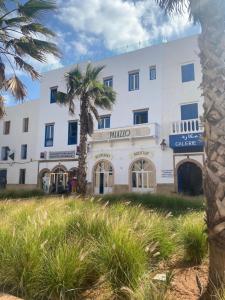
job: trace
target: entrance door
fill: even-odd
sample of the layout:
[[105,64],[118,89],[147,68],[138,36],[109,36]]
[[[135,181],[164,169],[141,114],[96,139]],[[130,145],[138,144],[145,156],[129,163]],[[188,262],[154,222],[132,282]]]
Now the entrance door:
[[100,177],[99,188],[99,194],[104,194],[104,173],[100,173]]
[[201,195],[203,192],[203,183],[202,185],[203,179],[202,172],[201,168],[194,163],[192,162],[185,162],[179,166],[177,173],[178,183],[178,192],[186,195],[195,196]]
[[7,180],[7,170],[5,169],[1,170],[0,171],[0,189],[4,189],[6,188]]
[[113,182],[113,169],[111,163],[107,161],[100,161],[96,166],[94,170],[94,193],[97,194],[103,194],[110,193],[112,192]]

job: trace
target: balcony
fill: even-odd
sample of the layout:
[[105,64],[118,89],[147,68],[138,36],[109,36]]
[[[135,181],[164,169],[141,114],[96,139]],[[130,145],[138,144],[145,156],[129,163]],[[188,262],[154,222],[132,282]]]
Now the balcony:
[[171,132],[172,135],[181,134],[199,133],[202,133],[203,131],[203,127],[200,121],[200,119],[191,119],[189,120],[185,120],[177,121],[172,123]]
[[191,119],[187,120],[184,120],[173,122],[171,128],[171,132],[169,137],[169,141],[170,147],[176,151],[184,152],[188,152],[203,151],[203,144],[204,146],[203,137],[203,127],[200,121],[200,119]]
[[156,123],[145,123],[147,124],[142,124],[124,127],[114,128],[105,129],[101,130],[97,130],[93,133],[91,142],[105,142],[103,141],[109,142],[121,140],[131,139],[146,138],[157,138],[159,130],[158,129],[158,124]]

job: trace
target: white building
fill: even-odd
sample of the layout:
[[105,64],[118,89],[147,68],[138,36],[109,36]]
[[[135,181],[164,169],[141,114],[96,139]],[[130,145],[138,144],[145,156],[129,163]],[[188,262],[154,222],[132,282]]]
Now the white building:
[[[201,79],[201,68],[199,63],[197,37],[194,36],[150,47],[98,61],[93,65],[105,65],[100,80],[113,87],[117,94],[117,99],[112,111],[99,111],[101,120],[89,142],[88,153],[88,181],[89,191],[96,194],[109,192],[148,191],[179,191],[197,194],[201,191],[202,181],[202,165],[204,159],[202,133],[199,118],[202,114],[202,100],[200,87]],[[70,177],[76,175],[77,159],[77,147],[79,143],[79,102],[76,108],[75,115],[70,115],[67,107],[59,106],[55,101],[55,91],[66,91],[64,74],[74,67],[70,66],[44,73],[41,82],[41,93],[39,101],[33,101],[13,107],[7,108],[7,114],[0,122],[0,145],[1,149],[0,174],[0,182],[5,182],[4,178],[7,177],[7,187],[27,186],[32,188],[36,185],[41,185],[44,174],[50,174],[50,183],[57,187],[62,178],[64,186]],[[29,127],[28,132],[24,133],[21,126],[24,118],[29,118]],[[27,144],[27,158],[22,160],[24,148]],[[14,160],[6,156],[15,152]],[[81,63],[80,67],[85,70],[86,64]],[[11,152],[7,151],[8,146]]]

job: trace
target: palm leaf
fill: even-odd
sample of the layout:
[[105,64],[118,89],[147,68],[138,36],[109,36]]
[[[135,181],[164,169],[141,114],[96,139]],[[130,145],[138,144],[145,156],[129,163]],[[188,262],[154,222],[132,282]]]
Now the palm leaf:
[[93,114],[95,117],[98,122],[99,120],[99,114],[95,106],[94,105],[90,105],[90,109]]
[[[178,13],[182,13],[187,6],[187,1],[183,0],[156,0],[156,4],[157,2],[161,8],[165,10],[166,13],[171,13],[175,12]],[[198,0],[194,0],[196,1]]]
[[0,57],[0,89],[3,87],[5,79],[5,66]]
[[29,64],[27,63],[19,57],[17,56],[15,57],[14,57],[16,64],[19,68],[27,72],[31,76],[34,81],[34,79],[38,79],[40,78],[40,74]]
[[65,94],[67,93],[62,92],[58,91],[60,92],[57,92],[57,103],[61,105],[69,106],[69,112],[72,114],[74,114],[75,110],[75,106],[73,101],[74,97],[75,96],[71,93]]
[[15,98],[19,100],[23,100],[25,98],[26,94],[26,88],[25,86],[16,75],[14,76],[8,80],[7,80],[5,84],[5,88],[6,90],[11,92],[11,93]]
[[55,33],[50,30],[41,24],[39,23],[31,23],[20,27],[22,33],[25,34],[36,33],[40,33],[46,36],[55,36]]
[[11,26],[15,26],[22,25],[19,23],[25,23],[27,22],[27,18],[25,17],[13,17],[15,18],[6,19],[4,20],[6,24],[6,25]]
[[50,10],[51,11],[57,8],[56,7],[55,1],[36,0],[30,0],[23,4],[24,5],[19,4],[18,7],[18,11],[20,15],[30,18],[37,18],[44,13]]
[[5,114],[5,105],[4,107],[5,100],[3,96],[0,96],[0,120]]

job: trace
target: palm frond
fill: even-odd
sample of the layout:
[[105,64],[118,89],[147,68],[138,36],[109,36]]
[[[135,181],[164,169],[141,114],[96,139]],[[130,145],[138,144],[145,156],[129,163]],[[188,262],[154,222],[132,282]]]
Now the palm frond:
[[72,114],[74,114],[75,110],[75,106],[73,100],[74,100],[74,96],[71,92],[67,94],[68,93],[60,92],[61,91],[57,92],[57,103],[61,105],[69,106],[69,112]]
[[95,117],[98,122],[99,120],[99,114],[95,106],[94,105],[90,105],[90,110],[93,114]]
[[164,9],[166,13],[171,13],[175,12],[178,13],[182,13],[187,7],[187,1],[185,0],[156,0],[156,3],[159,4],[160,8]]
[[22,24],[20,23],[26,23],[28,19],[26,17],[20,16],[22,17],[13,17],[15,18],[6,19],[4,20],[6,24],[6,25],[11,26],[17,26]]
[[29,23],[31,24],[27,24],[20,27],[21,31],[23,34],[31,34],[31,33],[35,34],[40,33],[46,36],[55,36],[55,33],[51,31],[51,30],[39,23]]
[[18,56],[15,56],[14,58],[17,66],[21,69],[25,71],[30,75],[33,80],[35,79],[39,79],[40,78],[40,74],[29,64],[27,63],[22,59]]
[[5,114],[5,106],[4,103],[5,105],[5,100],[3,96],[0,96],[0,120]]
[[98,93],[95,98],[93,96],[95,105],[103,109],[106,109],[111,110],[114,103],[115,103],[116,99],[116,94],[114,90],[110,87],[104,86],[103,87],[104,92],[99,95]]
[[0,57],[0,88],[1,90],[3,86],[5,81],[5,66]]
[[52,54],[57,57],[59,57],[61,56],[60,52],[57,47],[56,44],[49,42],[37,39],[32,39],[32,42],[37,49],[37,51],[42,52],[44,54],[48,53]]
[[5,89],[11,93],[16,99],[20,100],[24,100],[24,99],[26,96],[26,88],[25,86],[16,75],[6,81],[5,85]]
[[23,4],[24,5],[19,4],[18,7],[18,11],[20,15],[30,18],[37,18],[44,13],[48,11],[51,11],[57,8],[56,7],[55,1],[41,0],[30,0]]

